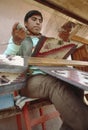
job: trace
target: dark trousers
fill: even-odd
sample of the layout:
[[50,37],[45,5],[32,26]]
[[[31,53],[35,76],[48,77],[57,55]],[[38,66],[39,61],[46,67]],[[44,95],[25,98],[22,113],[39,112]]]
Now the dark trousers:
[[[44,98],[48,97],[53,104],[55,105],[56,109],[60,112],[62,120],[63,120],[64,124],[62,126],[61,130],[88,130],[88,108],[83,101],[83,94],[82,96],[78,96],[82,94],[80,94],[80,90],[75,87],[60,80],[56,78],[49,75],[43,75],[39,74],[41,75],[30,76],[28,80],[27,86],[23,89],[21,91],[21,95],[26,96],[32,98]],[[69,126],[68,128],[66,127]],[[67,125],[64,125],[65,124]]]

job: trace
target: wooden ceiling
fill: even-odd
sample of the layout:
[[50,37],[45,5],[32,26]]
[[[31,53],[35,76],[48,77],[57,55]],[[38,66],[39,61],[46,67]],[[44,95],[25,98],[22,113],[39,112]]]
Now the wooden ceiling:
[[34,0],[41,3],[47,6],[57,10],[62,13],[67,15],[83,23],[88,25],[88,0],[68,0],[70,1],[66,0]]
[[78,28],[76,33],[72,33],[74,34],[71,38],[72,40],[86,44],[88,44],[88,0],[68,0],[70,1],[66,0],[33,0],[36,1],[42,4],[43,5],[45,5],[55,10],[57,10],[58,14],[59,12],[67,16],[69,16],[69,18],[72,18],[80,22],[78,23],[81,23],[81,27],[79,28]]

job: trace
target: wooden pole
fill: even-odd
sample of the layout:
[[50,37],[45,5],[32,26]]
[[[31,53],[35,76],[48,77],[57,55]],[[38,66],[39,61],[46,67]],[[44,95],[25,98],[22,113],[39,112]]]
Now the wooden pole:
[[86,44],[88,45],[88,40],[79,36],[75,35],[71,37],[71,40],[76,41],[81,43]]
[[87,66],[88,66],[88,62],[86,61],[82,61],[72,60],[60,59],[46,58],[35,57],[32,57],[28,58],[28,63],[29,65],[40,66],[82,66],[80,67],[84,66],[82,67]]

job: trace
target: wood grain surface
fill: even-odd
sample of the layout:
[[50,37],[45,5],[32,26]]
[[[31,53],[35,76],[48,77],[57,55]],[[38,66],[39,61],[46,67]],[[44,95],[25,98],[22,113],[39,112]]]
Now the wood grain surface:
[[28,59],[28,63],[29,65],[42,66],[88,66],[88,62],[86,61],[70,60],[60,59],[46,58],[35,57],[31,57]]

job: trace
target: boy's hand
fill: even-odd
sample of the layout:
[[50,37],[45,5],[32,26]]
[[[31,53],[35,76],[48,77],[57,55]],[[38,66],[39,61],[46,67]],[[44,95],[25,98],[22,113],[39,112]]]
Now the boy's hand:
[[12,29],[12,32],[13,40],[15,44],[20,45],[23,40],[24,40],[26,36],[26,32],[24,28],[20,26],[21,27],[17,27],[19,26],[19,23],[15,23]]

